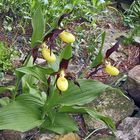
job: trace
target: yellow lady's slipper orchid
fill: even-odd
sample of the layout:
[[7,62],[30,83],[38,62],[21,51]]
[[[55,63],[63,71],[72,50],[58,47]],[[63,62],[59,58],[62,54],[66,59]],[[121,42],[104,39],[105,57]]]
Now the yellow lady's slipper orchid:
[[105,69],[104,69],[106,73],[107,73],[112,76],[117,76],[119,74],[119,70],[115,67],[109,64],[107,65],[106,65]]
[[60,39],[66,43],[73,43],[75,40],[75,36],[72,34],[68,32],[64,31],[59,34]]
[[50,49],[49,49],[44,46],[43,45],[42,51],[42,55],[45,60],[49,62],[55,62],[56,61],[56,57],[53,52],[50,52]]
[[68,88],[68,82],[66,78],[61,76],[57,79],[57,83],[56,83],[59,90],[63,92],[67,90]]

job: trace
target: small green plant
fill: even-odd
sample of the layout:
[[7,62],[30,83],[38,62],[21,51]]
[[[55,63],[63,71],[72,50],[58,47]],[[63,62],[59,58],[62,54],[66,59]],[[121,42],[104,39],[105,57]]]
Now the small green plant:
[[135,38],[140,36],[140,25],[136,25],[138,26],[135,26],[135,28],[130,30],[127,36],[123,37],[122,42],[124,45],[128,45],[134,43],[135,42]]
[[[30,8],[31,4],[31,0],[23,1],[25,0],[13,0],[15,1],[9,0],[1,0],[0,3],[0,10],[1,18],[3,19],[2,22],[3,26],[5,30],[10,31],[12,30],[13,25],[18,24],[22,22],[22,25],[26,24],[26,21],[31,18],[31,13]],[[20,19],[21,17],[22,21]]]
[[128,10],[126,10],[126,11],[123,16],[124,16],[124,25],[125,25],[131,28],[134,28],[136,24],[139,24],[140,20],[140,0],[136,0],[138,1],[134,1]]
[[[19,23],[22,27],[26,27],[26,25],[30,24],[30,21],[32,14],[33,16],[34,10],[40,3],[41,7],[41,8],[45,16],[45,21],[47,21],[47,29],[50,30],[57,27],[57,21],[58,17],[64,13],[66,13],[73,10],[72,16],[68,19],[65,20],[64,24],[70,22],[68,21],[76,20],[81,18],[89,22],[92,27],[95,27],[96,25],[96,15],[105,9],[108,2],[101,0],[67,0],[69,1],[63,0],[62,1],[58,0],[53,1],[51,0],[37,0],[39,1],[33,0],[26,0],[28,1],[20,0],[13,0],[15,1],[7,0],[2,0],[0,3],[0,13],[3,20],[3,26],[5,30],[10,31],[12,30],[13,25],[18,25]],[[79,13],[76,12],[79,11]]]
[[[36,8],[35,12],[32,17],[33,32],[31,42],[31,50],[24,63],[23,67],[17,68],[15,72],[17,77],[16,85],[13,85],[5,87],[0,87],[0,92],[7,90],[11,90],[11,98],[8,98],[8,102],[3,98],[3,106],[0,110],[0,130],[6,129],[10,129],[19,131],[24,132],[36,127],[38,127],[42,130],[49,130],[57,133],[62,134],[74,131],[78,131],[78,126],[77,124],[68,113],[84,113],[88,114],[93,117],[102,121],[113,131],[115,130],[115,126],[111,118],[103,115],[96,111],[95,109],[84,106],[89,103],[95,99],[103,92],[109,90],[117,90],[113,88],[98,81],[93,80],[81,79],[77,79],[69,74],[67,67],[72,57],[72,44],[75,40],[75,36],[70,33],[70,32],[63,28],[54,28],[50,33],[45,34],[45,21],[43,13],[40,6]],[[55,42],[59,36],[61,40],[60,43],[65,42],[64,48],[56,55],[55,47],[56,48]],[[41,66],[34,63],[37,58],[41,52],[40,56],[46,60],[46,66]],[[105,32],[102,35],[102,40],[101,49],[104,41]],[[60,17],[61,21],[63,20],[65,14]],[[66,33],[64,32],[69,32],[68,34],[63,34],[63,38],[61,33]],[[100,57],[101,53],[100,51],[97,57]],[[68,35],[72,36],[69,41]],[[93,65],[97,65],[98,60]]]
[[14,56],[15,58],[15,53],[17,56],[16,52],[17,53],[15,50],[7,46],[7,44],[3,42],[0,42],[0,53],[1,51],[0,56],[0,71],[2,72],[13,71],[14,69],[14,65],[13,67],[12,60]]

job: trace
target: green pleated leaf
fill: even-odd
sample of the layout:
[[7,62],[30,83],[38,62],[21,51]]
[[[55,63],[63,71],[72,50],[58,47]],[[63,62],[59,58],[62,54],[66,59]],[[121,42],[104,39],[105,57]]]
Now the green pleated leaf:
[[32,104],[34,108],[35,106],[39,108],[39,107],[43,107],[44,103],[44,99],[36,96],[37,95],[23,94],[21,95],[16,98],[16,102],[18,102],[22,104],[26,104],[26,106],[32,107]]
[[93,67],[95,67],[101,63],[103,58],[103,55],[101,51],[100,50],[98,54],[95,59],[94,61],[93,59],[93,63],[90,65]]
[[39,6],[36,10],[34,14],[33,13],[32,22],[33,32],[31,40],[31,46],[34,47],[35,47],[36,43],[42,42],[42,40],[45,30],[45,22],[43,14],[41,8],[41,6]]
[[[35,82],[36,83],[37,80],[34,76],[26,74],[22,77],[22,93],[30,93],[29,85],[30,86],[34,86]],[[36,95],[36,92],[35,93]]]
[[110,129],[114,131],[115,129],[115,125],[113,121],[110,117],[102,115],[102,114],[98,112],[94,109],[92,107],[92,109],[87,107],[83,107],[71,106],[62,106],[59,111],[65,113],[87,113],[92,117],[96,119],[98,119],[104,122]]
[[33,96],[27,95],[23,95],[25,96],[20,96],[16,99],[17,100],[12,102],[0,109],[0,130],[6,129],[19,131],[24,132],[34,128],[40,126],[43,122],[41,114],[42,113],[40,108],[41,106],[41,104],[39,100]]
[[78,80],[79,84],[80,84],[80,88],[76,85],[75,85],[72,83],[69,84],[69,87],[67,91],[63,93],[62,92],[62,96],[55,95],[58,96],[55,101],[57,104],[57,102],[61,104],[62,105],[83,105],[88,103],[92,101],[102,93],[107,90],[112,89],[111,87],[102,83],[98,81],[93,80],[89,80],[83,79],[85,80]]
[[65,60],[69,60],[72,56],[72,46],[71,45],[67,45],[62,51],[60,56],[60,60],[65,59]]
[[75,106],[61,106],[59,110],[59,112],[67,113],[65,112],[70,113],[86,113],[85,109],[83,108],[85,107]]
[[47,80],[45,76],[47,74],[52,74],[54,72],[53,69],[49,68],[45,68],[35,65],[36,66],[28,67],[23,67],[16,69],[16,72],[17,76],[21,78],[24,74],[32,75],[33,76],[44,83],[46,83]]
[[110,117],[105,116],[93,109],[87,108],[85,108],[85,110],[88,114],[94,118],[98,119],[104,122],[107,126],[113,130],[115,130],[115,125],[113,121]]
[[12,86],[0,86],[0,93],[3,93],[5,91],[9,91],[13,92],[15,90],[15,86],[11,85]]
[[100,37],[101,37],[101,46],[99,52],[96,57],[95,60],[94,59],[91,65],[91,67],[95,67],[100,64],[101,64],[102,60],[103,60],[103,56],[102,51],[105,39],[105,32],[103,32]]
[[57,56],[56,61],[52,63],[48,63],[48,66],[54,70],[56,73],[59,69],[60,61],[60,57]]
[[[45,102],[46,98],[46,96],[47,96],[45,92],[41,92],[37,87],[35,84],[38,80],[34,77],[31,75],[26,74],[26,76],[25,74],[22,78],[22,93],[24,94],[25,93],[26,94],[27,93],[37,97],[43,100],[41,101],[44,102]],[[45,82],[47,83],[46,80]]]
[[[40,99],[42,104],[44,104],[46,100],[47,96],[45,92],[38,91],[40,90],[38,89],[34,86],[32,86],[28,83],[26,83],[26,84],[28,88],[28,93]],[[24,92],[23,91],[23,93],[24,93]]]
[[0,104],[1,106],[5,106],[9,104],[10,100],[8,97],[2,97],[4,98],[0,98]]
[[73,119],[67,114],[63,113],[57,113],[59,112],[55,113],[55,116],[53,116],[53,121],[48,119],[45,121],[42,127],[46,128],[46,129],[50,130],[59,134],[63,134],[74,131],[78,131],[78,129],[77,125]]

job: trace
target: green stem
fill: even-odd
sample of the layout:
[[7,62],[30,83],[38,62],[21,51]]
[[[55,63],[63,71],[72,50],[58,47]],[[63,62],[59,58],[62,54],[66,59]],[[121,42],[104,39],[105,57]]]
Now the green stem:
[[93,131],[85,138],[84,139],[84,140],[88,140],[94,133],[98,131],[106,128],[107,127],[101,127],[103,128],[99,128]]
[[49,111],[51,107],[51,106],[48,102],[50,98],[54,95],[54,88],[51,88],[50,92],[51,90],[51,93],[49,97],[48,95],[43,108],[42,118],[44,118],[47,113],[48,111],[49,113]]
[[12,96],[12,100],[15,100],[15,98],[17,94],[18,88],[19,88],[20,80],[18,78],[17,80],[14,91],[13,92]]
[[[12,96],[12,100],[15,100],[18,90],[21,80],[21,79],[18,78],[16,82],[15,89],[13,92]],[[25,66],[27,65],[29,60],[30,60],[31,55],[28,55],[26,61],[25,59],[25,63],[22,65]]]

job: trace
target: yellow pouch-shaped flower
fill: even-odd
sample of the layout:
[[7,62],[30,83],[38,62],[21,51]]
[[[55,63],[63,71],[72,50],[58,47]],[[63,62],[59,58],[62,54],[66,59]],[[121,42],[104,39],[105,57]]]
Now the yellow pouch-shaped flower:
[[117,76],[119,74],[119,70],[115,67],[110,65],[106,65],[105,69],[104,69],[106,73],[107,73],[112,76]]
[[64,31],[60,33],[59,36],[62,41],[66,43],[73,43],[75,40],[75,36],[72,34],[68,32]]
[[50,54],[50,49],[48,49],[45,47],[43,47],[42,50],[42,55],[45,60],[49,62],[55,62],[56,61],[56,57],[52,51]]
[[68,82],[66,78],[61,76],[57,79],[57,83],[56,83],[59,90],[62,91],[66,91],[68,88]]

